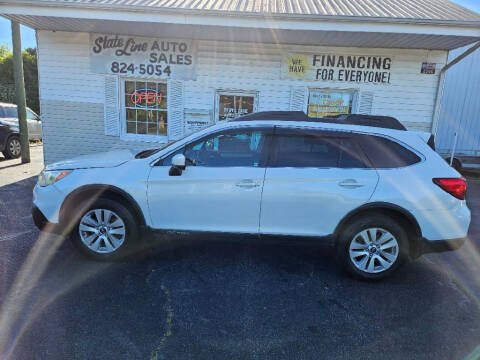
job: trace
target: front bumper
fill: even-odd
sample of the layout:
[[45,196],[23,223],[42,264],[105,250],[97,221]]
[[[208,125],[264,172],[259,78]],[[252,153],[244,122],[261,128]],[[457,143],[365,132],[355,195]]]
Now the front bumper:
[[460,248],[466,241],[467,237],[452,239],[444,240],[428,240],[424,238],[421,239],[421,254],[425,254],[437,252],[443,252],[456,250]]
[[60,224],[49,222],[45,216],[37,206],[33,205],[32,210],[32,217],[35,224],[40,231],[42,231],[61,235],[62,234],[64,233],[64,229],[60,226]]

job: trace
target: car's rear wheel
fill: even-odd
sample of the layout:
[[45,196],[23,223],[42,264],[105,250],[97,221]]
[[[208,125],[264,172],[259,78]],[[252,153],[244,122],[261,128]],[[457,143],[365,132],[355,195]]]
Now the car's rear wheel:
[[11,135],[7,140],[6,144],[5,149],[3,152],[4,156],[8,159],[14,159],[20,157],[21,153],[21,145],[19,137],[16,135]]
[[139,234],[137,225],[134,216],[129,209],[119,202],[107,199],[100,199],[85,209],[84,209],[77,224],[70,235],[73,242],[80,251],[89,257],[96,260],[112,260],[122,258],[132,253],[135,249],[135,245],[138,244]]
[[408,252],[408,239],[407,234],[399,222],[389,217],[380,214],[370,215],[357,219],[349,223],[343,230],[340,235],[337,250],[337,254],[339,258],[343,263],[347,271],[352,275],[357,278],[368,280],[375,280],[383,278],[390,275],[407,258]]

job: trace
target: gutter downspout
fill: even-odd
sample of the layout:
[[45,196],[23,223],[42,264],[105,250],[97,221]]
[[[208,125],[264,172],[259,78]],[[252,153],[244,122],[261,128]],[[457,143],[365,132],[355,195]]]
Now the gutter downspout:
[[[431,133],[436,137],[437,133],[438,125],[441,109],[441,105],[443,98],[444,89],[445,81],[445,75],[446,71],[471,54],[477,50],[480,46],[480,41],[473,46],[468,49],[460,55],[444,66],[440,71],[440,75],[438,80],[437,87],[435,102],[434,112],[432,122]],[[447,62],[448,60],[448,53],[447,55]]]

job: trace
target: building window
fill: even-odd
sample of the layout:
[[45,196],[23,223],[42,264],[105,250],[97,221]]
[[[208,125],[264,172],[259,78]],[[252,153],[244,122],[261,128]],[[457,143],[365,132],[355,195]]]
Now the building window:
[[347,90],[345,91],[319,89],[309,89],[308,106],[308,116],[313,117],[320,117],[352,113],[355,99],[356,92]]
[[164,82],[140,81],[134,80],[124,80],[124,106],[123,110],[125,118],[125,133],[130,134],[167,136],[167,84]]
[[227,121],[238,117],[244,115],[255,112],[257,107],[258,95],[256,92],[228,92],[218,91],[216,98],[216,121]]

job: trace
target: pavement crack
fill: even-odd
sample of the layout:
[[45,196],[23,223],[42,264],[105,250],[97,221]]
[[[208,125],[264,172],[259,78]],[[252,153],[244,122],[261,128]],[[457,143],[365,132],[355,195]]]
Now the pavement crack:
[[172,333],[172,326],[174,314],[172,304],[170,292],[166,286],[161,285],[161,289],[166,298],[166,307],[167,315],[165,323],[165,330],[159,344],[152,352],[151,360],[159,360],[160,352],[164,346],[168,338]]

